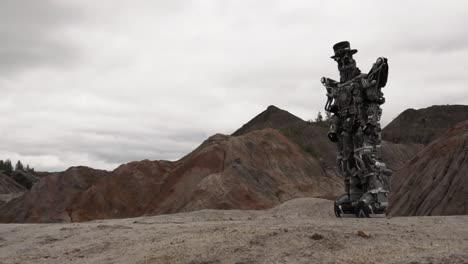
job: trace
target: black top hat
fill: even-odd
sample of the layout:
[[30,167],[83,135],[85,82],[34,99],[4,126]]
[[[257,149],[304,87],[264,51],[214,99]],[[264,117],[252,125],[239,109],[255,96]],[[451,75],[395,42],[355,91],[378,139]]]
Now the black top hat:
[[337,42],[333,47],[333,51],[334,49],[335,55],[330,57],[333,58],[333,59],[339,57],[343,56],[345,54],[352,54],[350,55],[357,53],[357,50],[355,49],[350,49],[350,43],[347,41]]

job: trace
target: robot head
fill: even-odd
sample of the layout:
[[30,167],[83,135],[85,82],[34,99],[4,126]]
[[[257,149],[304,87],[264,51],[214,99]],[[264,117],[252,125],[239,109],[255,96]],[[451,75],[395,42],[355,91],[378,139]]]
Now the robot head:
[[340,82],[344,82],[349,80],[360,74],[360,70],[356,66],[356,62],[351,55],[357,53],[357,49],[350,49],[350,43],[347,41],[341,41],[343,42],[336,43],[333,47],[335,55],[330,57],[338,63],[338,69],[340,73]]

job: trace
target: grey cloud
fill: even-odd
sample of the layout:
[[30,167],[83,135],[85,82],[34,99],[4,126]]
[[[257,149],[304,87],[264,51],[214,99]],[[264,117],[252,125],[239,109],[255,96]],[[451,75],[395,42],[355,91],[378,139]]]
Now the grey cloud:
[[[319,81],[322,76],[338,78],[337,66],[330,58],[334,42],[347,39],[359,51],[356,57],[360,70],[367,71],[378,56],[386,56],[390,63],[390,80],[384,91],[387,98],[383,118],[384,125],[406,108],[416,108],[449,103],[468,104],[465,88],[468,53],[463,27],[455,26],[468,23],[465,11],[468,5],[463,2],[424,1],[425,5],[404,1],[388,3],[369,1],[358,2],[336,1],[317,2],[313,1],[149,1],[135,2],[108,0],[82,0],[78,1],[30,1],[25,13],[18,1],[5,1],[0,4],[1,21],[14,21],[8,26],[0,26],[0,40],[5,44],[0,52],[0,87],[3,92],[0,101],[0,111],[9,115],[0,115],[0,131],[3,140],[0,158],[20,159],[40,169],[60,170],[72,165],[83,165],[111,169],[121,163],[142,159],[178,159],[196,147],[209,136],[217,132],[229,134],[270,105],[274,104],[304,119],[312,119],[324,108],[325,92]],[[27,74],[16,74],[27,69]]]
[[56,67],[57,66],[63,67],[72,64],[77,59],[79,50],[68,41],[62,31],[69,23],[75,23],[82,17],[78,10],[66,5],[62,2],[50,0],[39,1],[29,0],[2,0],[0,4],[0,76],[7,77],[11,77],[11,74],[43,65]]

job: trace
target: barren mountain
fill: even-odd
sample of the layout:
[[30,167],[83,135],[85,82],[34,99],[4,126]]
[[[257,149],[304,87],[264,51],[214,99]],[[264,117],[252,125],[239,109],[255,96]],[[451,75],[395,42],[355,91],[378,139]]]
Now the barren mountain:
[[316,123],[318,122],[307,122],[292,114],[275,106],[272,105],[245,124],[231,135],[238,136],[257,130],[268,128],[273,128],[278,130],[289,139],[298,145],[307,153],[313,156],[319,160],[327,173],[336,175],[339,173],[336,169],[336,146],[327,139],[328,125],[326,122]]
[[74,196],[80,192],[87,189],[97,180],[108,175],[108,171],[96,170],[85,167],[73,167],[63,172],[51,174],[40,179],[38,183],[34,184],[30,190],[23,195],[10,201],[4,205],[0,207],[0,222],[66,222],[71,220],[66,209],[70,204]]
[[412,143],[427,144],[429,143],[444,133],[447,129],[452,127],[461,121],[468,120],[468,105],[436,105],[430,107],[416,110],[414,109],[407,109],[399,115],[383,129],[382,134],[383,140],[384,140],[396,143]]
[[332,214],[333,201],[315,198],[301,198],[291,200],[269,210],[203,210],[194,212],[124,219],[99,220],[85,223],[45,224],[0,224],[0,263],[13,264],[112,263],[132,264],[167,263],[212,264],[269,263],[343,263],[347,264],[354,263],[397,263],[416,264],[441,263],[464,264],[468,258],[468,216],[403,217],[363,219],[347,218],[337,218]]
[[177,162],[144,160],[123,165],[110,173],[84,168],[73,168],[64,172],[43,177],[28,193],[0,208],[0,222],[54,222],[85,221],[94,219],[132,217],[144,215],[162,214],[203,209],[256,209],[269,208],[289,199],[308,196],[315,197],[334,198],[342,192],[342,180],[334,175],[327,175],[316,158],[306,153],[275,129],[265,129],[236,137],[217,134],[211,137],[191,153]]
[[190,154],[176,162],[160,161],[148,161],[134,162],[118,167],[110,176],[100,180],[91,188],[77,196],[70,208],[70,214],[73,221],[82,221],[103,218],[114,218],[171,213],[204,209],[256,209],[269,208],[289,199],[307,196],[333,198],[341,192],[342,182],[338,177],[325,175],[318,160],[304,153],[301,149],[276,130],[266,129],[235,137],[218,134],[210,138]]
[[449,129],[436,140],[431,143],[412,160],[393,175],[392,186],[393,191],[390,198],[390,214],[395,215],[413,216],[416,215],[447,215],[468,214],[468,121],[458,123],[455,127]]

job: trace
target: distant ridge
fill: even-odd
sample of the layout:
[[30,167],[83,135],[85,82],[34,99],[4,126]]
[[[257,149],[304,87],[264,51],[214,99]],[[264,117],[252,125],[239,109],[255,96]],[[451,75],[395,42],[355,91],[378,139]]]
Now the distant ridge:
[[461,121],[468,120],[468,105],[435,105],[430,107],[416,110],[414,109],[407,109],[399,115],[383,129],[382,134],[383,141],[384,140],[396,143],[413,143],[424,144],[426,145],[440,136],[448,129],[454,126]]

